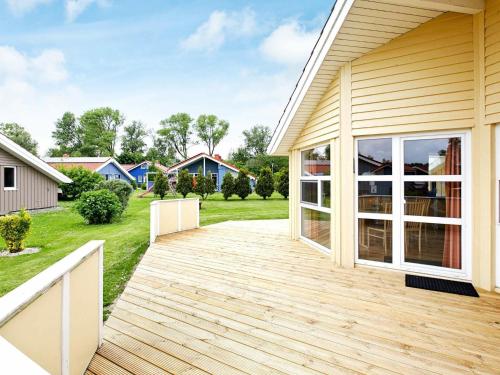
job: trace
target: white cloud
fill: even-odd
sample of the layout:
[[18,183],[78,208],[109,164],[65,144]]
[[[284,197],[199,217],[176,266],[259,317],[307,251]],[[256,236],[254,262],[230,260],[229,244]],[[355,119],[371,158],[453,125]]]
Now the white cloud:
[[66,15],[68,22],[72,22],[90,6],[94,3],[101,7],[108,6],[110,1],[106,0],[66,0],[65,8],[66,10]]
[[13,14],[17,15],[21,15],[26,13],[36,8],[37,6],[50,3],[53,0],[6,0],[6,2],[9,8]]
[[252,35],[256,30],[255,13],[249,8],[242,9],[244,10],[229,13],[224,11],[217,10],[211,13],[207,21],[200,25],[195,32],[181,42],[182,47],[188,50],[200,50],[211,51],[220,48],[228,38],[232,38]]
[[304,64],[310,54],[319,34],[319,30],[314,30],[308,31],[296,21],[292,21],[281,25],[272,32],[261,44],[260,49],[264,56],[273,61],[286,65],[294,66]]

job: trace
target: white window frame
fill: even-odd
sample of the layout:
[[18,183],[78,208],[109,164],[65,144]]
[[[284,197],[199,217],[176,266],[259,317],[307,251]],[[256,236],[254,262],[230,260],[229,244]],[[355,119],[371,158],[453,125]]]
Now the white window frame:
[[[3,166],[3,190],[6,191],[13,191],[17,190],[17,167],[15,166]],[[14,186],[12,187],[5,187],[5,169],[9,168],[7,169],[13,169],[14,171]]]
[[[389,135],[359,137],[355,138],[355,184],[354,188],[355,194],[355,263],[387,268],[459,279],[471,280],[471,253],[472,249],[471,226],[471,204],[472,200],[471,193],[471,140],[470,131],[436,132],[417,134]],[[461,269],[456,269],[406,262],[404,260],[404,221],[423,222],[428,223],[461,225],[462,242],[461,247]],[[411,140],[419,140],[445,138],[452,138],[461,137],[461,175],[451,176],[436,175],[432,176],[424,176],[404,175],[404,141]],[[403,215],[404,185],[406,181],[457,181],[461,182],[462,199],[461,206],[462,211],[461,218],[446,218]],[[391,220],[393,225],[392,252],[392,263],[385,263],[363,259],[359,259],[359,251],[358,220],[363,218],[372,219]],[[370,139],[392,139],[392,176],[358,176],[358,141]],[[358,181],[392,181],[392,214],[364,213],[358,213]]]
[[[332,190],[332,185],[331,178],[332,180],[333,151],[332,147],[328,142],[316,145],[310,146],[300,149],[299,180],[299,222],[300,226],[299,231],[299,238],[303,241],[316,248],[322,252],[327,254],[331,254],[332,250],[302,235],[302,208],[305,208],[330,214],[330,240],[332,236],[332,211],[331,207],[333,198],[331,194]],[[302,153],[305,151],[320,147],[325,147],[330,145],[330,174],[326,176],[302,176]],[[302,181],[312,181],[317,182],[317,188],[318,204],[314,204],[302,201]],[[321,197],[322,199],[322,181],[326,181],[330,182],[330,207],[326,207],[322,206]]]
[[143,181],[143,175],[138,175],[138,183],[142,183]]

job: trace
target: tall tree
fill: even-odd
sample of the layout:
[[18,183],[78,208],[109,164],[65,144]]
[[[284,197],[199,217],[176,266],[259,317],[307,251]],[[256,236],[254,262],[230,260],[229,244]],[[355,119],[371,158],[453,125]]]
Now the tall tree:
[[149,148],[149,149],[145,156],[145,159],[152,162],[156,161],[165,166],[173,165],[176,161],[176,151],[173,147],[165,138],[161,136],[157,137],[153,135],[153,146]]
[[122,152],[118,158],[120,163],[139,163],[145,159],[144,155],[146,147],[145,137],[147,136],[147,132],[143,124],[139,121],[134,121],[129,125],[124,127],[124,134],[122,138],[121,146]]
[[87,156],[114,156],[118,131],[123,125],[125,118],[119,111],[108,107],[104,107],[87,111],[80,117],[80,121],[83,135],[81,153]]
[[197,135],[203,143],[207,146],[209,155],[212,156],[215,148],[228,133],[229,125],[227,121],[220,119],[214,115],[200,115],[194,125]]
[[268,126],[256,125],[248,130],[243,131],[244,140],[245,148],[247,149],[251,156],[255,156],[262,155],[266,154],[267,147],[272,137],[271,130]]
[[61,118],[56,121],[56,130],[52,132],[52,138],[53,138],[58,149],[53,149],[50,153],[58,153],[62,155],[66,153],[71,154],[77,151],[81,147],[82,135],[81,128],[74,114],[70,112],[65,112]]
[[176,151],[182,159],[187,159],[188,155],[187,149],[192,142],[192,132],[191,127],[193,120],[187,113],[179,113],[172,115],[168,118],[161,121],[160,124],[163,127],[157,133],[166,140]]
[[16,123],[0,123],[0,133],[2,133],[7,137],[36,156],[37,154],[38,143],[34,140],[29,132],[23,127]]

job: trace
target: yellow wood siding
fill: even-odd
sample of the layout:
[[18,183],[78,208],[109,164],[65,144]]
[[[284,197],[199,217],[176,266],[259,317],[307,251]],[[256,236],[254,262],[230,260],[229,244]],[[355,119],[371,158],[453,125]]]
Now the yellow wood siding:
[[404,125],[415,130],[415,125],[436,129],[472,127],[474,123],[474,93],[473,20],[472,16],[452,13],[446,13],[426,23],[366,55],[352,62],[352,129],[361,129],[381,127],[398,127],[398,131],[404,131]]
[[315,144],[328,141],[337,136],[339,125],[339,112],[340,84],[339,79],[337,76],[332,82],[311,116],[309,120],[296,141],[294,147],[297,148],[304,147]]
[[496,123],[500,123],[500,2],[496,0],[488,0],[486,4],[485,17],[485,97],[485,112],[487,124]]

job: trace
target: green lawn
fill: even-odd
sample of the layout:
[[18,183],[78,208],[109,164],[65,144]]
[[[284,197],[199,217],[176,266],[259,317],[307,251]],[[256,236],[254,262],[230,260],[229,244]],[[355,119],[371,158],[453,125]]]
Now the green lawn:
[[[64,210],[33,215],[32,231],[25,246],[42,248],[40,253],[8,258],[0,258],[0,297],[88,241],[95,239],[105,240],[104,277],[104,295],[105,317],[109,313],[108,308],[122,291],[135,266],[148,246],[149,232],[149,204],[156,198],[150,197],[140,198],[133,196],[128,208],[121,219],[115,223],[104,225],[86,225],[81,217],[73,211],[71,202],[60,202]],[[265,201],[253,194],[244,201],[236,198],[225,201],[218,192],[203,202],[200,217],[201,226],[229,220],[275,219],[288,218],[288,202],[276,193],[269,199]],[[0,238],[0,249],[5,247]]]

